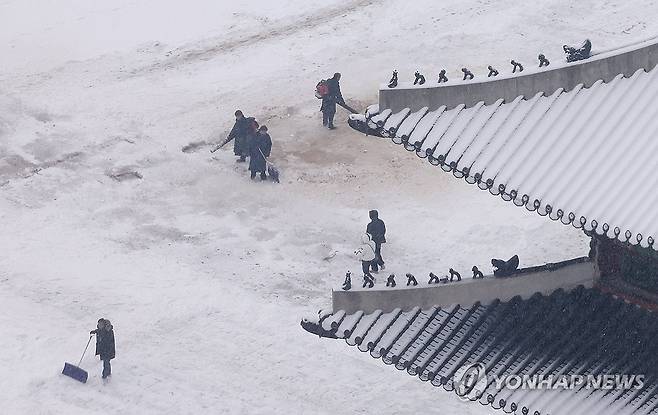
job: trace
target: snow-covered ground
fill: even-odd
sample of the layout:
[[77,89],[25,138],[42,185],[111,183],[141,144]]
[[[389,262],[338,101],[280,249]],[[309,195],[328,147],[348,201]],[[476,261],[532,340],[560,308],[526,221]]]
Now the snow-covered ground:
[[[504,66],[510,57],[531,63],[541,51],[550,59],[561,59],[561,45],[589,37],[601,50],[658,34],[658,7],[651,1],[586,1],[390,0],[290,0],[237,2],[202,0],[188,2],[116,0],[111,5],[81,0],[0,0],[0,249],[0,386],[3,414],[147,414],[218,413],[309,414],[490,413],[490,409],[466,403],[334,341],[316,338],[300,329],[299,319],[329,305],[330,289],[339,285],[346,270],[359,270],[352,253],[367,222],[368,209],[378,208],[389,229],[384,254],[390,271],[425,274],[452,266],[463,271],[476,264],[487,270],[488,259],[519,253],[524,266],[587,254],[587,240],[579,231],[547,220],[480,191],[387,142],[352,132],[342,121],[334,132],[322,128],[313,89],[317,80],[341,70],[343,93],[357,109],[377,101],[376,88],[396,67],[403,78],[421,68],[431,80],[442,66],[456,74],[463,65],[480,72],[489,64]],[[274,140],[273,159],[282,169],[282,184],[250,182],[243,166],[235,163],[230,149],[210,155],[207,147],[188,144],[218,141],[226,135],[237,107],[267,124]],[[117,352],[110,384],[100,382],[100,363],[89,354],[81,365],[91,372],[86,386],[59,375],[64,361],[76,362],[98,317],[110,318],[115,326]],[[143,178],[117,181],[109,175],[134,170]],[[339,253],[329,262],[322,259],[334,250]]]

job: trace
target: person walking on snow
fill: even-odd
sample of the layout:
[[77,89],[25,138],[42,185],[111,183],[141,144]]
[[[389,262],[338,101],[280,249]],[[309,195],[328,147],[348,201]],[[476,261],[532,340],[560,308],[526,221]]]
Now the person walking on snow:
[[378,210],[370,210],[369,215],[371,222],[367,226],[366,232],[371,236],[371,238],[375,245],[375,252],[376,258],[372,262],[372,268],[373,272],[377,273],[380,267],[383,271],[385,268],[384,262],[381,253],[381,245],[386,242],[385,236],[386,230],[384,222],[378,218]]
[[363,285],[364,289],[368,284],[371,289],[374,285],[374,278],[370,272],[370,269],[372,262],[375,258],[375,245],[368,234],[364,234],[361,239],[361,245],[355,252],[358,259],[361,260],[364,281]]
[[105,379],[109,376],[111,376],[111,371],[110,360],[115,358],[115,343],[113,327],[109,320],[101,318],[98,321],[96,330],[90,331],[90,335],[96,335],[96,351],[95,355],[98,355],[103,363],[102,379]]
[[241,110],[235,110],[235,123],[232,129],[226,139],[222,144],[222,146],[234,139],[234,154],[239,157],[236,161],[239,162],[245,162],[248,154],[248,138],[251,132],[251,130],[255,121],[253,117],[245,117]]
[[322,97],[321,111],[323,115],[323,125],[330,129],[334,129],[334,118],[336,111],[336,104],[346,105],[345,104],[340,88],[339,82],[341,77],[341,73],[335,73],[332,78],[331,78],[326,81],[328,89],[327,94]]
[[251,138],[249,144],[249,152],[250,158],[249,169],[251,172],[251,180],[255,179],[256,173],[260,172],[260,176],[261,180],[266,180],[266,158],[270,156],[272,144],[271,138],[268,133],[268,128],[264,125],[259,128],[258,133]]

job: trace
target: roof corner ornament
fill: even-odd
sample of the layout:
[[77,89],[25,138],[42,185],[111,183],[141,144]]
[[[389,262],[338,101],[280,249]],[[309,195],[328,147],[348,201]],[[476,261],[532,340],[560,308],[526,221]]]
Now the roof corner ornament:
[[390,287],[389,286],[393,288],[396,286],[395,275],[394,273],[391,273],[387,279],[386,286],[386,287]]
[[[429,275],[428,285],[441,283],[441,281],[437,275],[432,272],[430,272]],[[447,282],[447,279],[446,280]]]
[[438,83],[448,82],[448,79],[446,75],[446,71],[447,70],[443,69],[439,72],[438,81]]
[[516,73],[518,68],[518,71],[519,73],[523,71],[524,69],[522,64],[518,62],[517,62],[513,59],[509,62],[512,64],[513,68],[512,73]]
[[461,69],[464,75],[463,78],[464,82],[466,80],[472,80],[474,77],[473,73],[468,69],[464,67],[464,68]]
[[351,289],[351,273],[349,270],[346,274],[344,284],[343,282],[342,288],[343,290],[347,291]]
[[475,279],[480,279],[484,278],[484,277],[483,273],[479,270],[477,266],[473,266],[472,269],[473,274],[472,278]]
[[419,284],[413,274],[409,273],[406,274],[407,280],[407,286],[411,285],[416,286]]
[[590,40],[586,39],[584,43],[578,48],[572,47],[565,44],[563,47],[564,52],[567,54],[567,62],[573,62],[581,60],[588,59],[591,55],[591,49],[592,45]]
[[416,71],[415,74],[415,79],[413,84],[416,85],[423,85],[425,82],[426,81],[424,76],[418,71]]
[[388,88],[393,88],[397,87],[398,83],[398,74],[397,70],[393,70],[392,76],[388,84]]

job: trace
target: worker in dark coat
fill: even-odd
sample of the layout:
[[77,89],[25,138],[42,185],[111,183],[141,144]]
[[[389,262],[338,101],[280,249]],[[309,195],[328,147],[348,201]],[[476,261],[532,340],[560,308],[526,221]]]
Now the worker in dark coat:
[[370,210],[369,215],[371,222],[367,226],[366,232],[371,236],[372,240],[375,244],[375,258],[372,262],[372,266],[373,272],[378,272],[380,266],[383,271],[385,268],[384,262],[381,254],[381,245],[386,242],[385,236],[386,228],[384,223],[378,216],[378,210]]
[[225,144],[234,139],[234,154],[240,158],[236,162],[245,162],[248,154],[248,144],[247,142],[254,119],[250,117],[245,117],[241,110],[236,110],[235,115],[236,120],[233,127],[224,143]]
[[98,355],[103,363],[102,379],[104,379],[111,375],[111,371],[110,360],[115,358],[115,343],[113,327],[109,320],[101,318],[98,321],[96,330],[89,331],[91,335],[96,335],[96,355]]
[[337,103],[345,105],[340,88],[339,82],[341,77],[341,73],[335,73],[334,76],[326,81],[328,89],[327,95],[323,96],[321,110],[323,114],[323,125],[330,129],[334,129],[334,118],[336,111],[336,105]]
[[270,156],[272,144],[271,138],[268,133],[268,128],[264,125],[258,129],[257,134],[250,138],[249,147],[249,152],[250,158],[249,169],[251,172],[251,180],[255,179],[256,173],[260,173],[261,180],[266,180],[266,158]]

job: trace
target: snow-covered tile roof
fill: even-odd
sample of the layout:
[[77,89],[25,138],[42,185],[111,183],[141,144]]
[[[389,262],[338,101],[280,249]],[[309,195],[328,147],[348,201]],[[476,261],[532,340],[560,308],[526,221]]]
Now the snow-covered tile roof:
[[479,103],[467,109],[463,104],[448,110],[444,107],[429,111],[426,107],[415,112],[405,109],[397,113],[371,106],[365,118],[368,127],[377,134],[389,138],[433,164],[501,197],[556,220],[628,242],[658,249],[654,244],[658,231],[658,138],[658,69],[647,72],[641,69],[628,78],[620,75],[607,83],[599,81],[587,89],[580,85],[567,92],[559,89],[549,96],[539,93],[529,99],[518,98],[510,102],[497,101],[489,105]]
[[[337,337],[382,361],[451,392],[463,377],[463,368],[480,363],[486,371],[486,382],[479,382],[469,398],[509,413],[528,414],[572,414],[576,413],[617,414],[657,414],[658,408],[658,321],[653,313],[624,302],[598,290],[580,287],[570,292],[559,290],[548,296],[536,295],[526,301],[517,297],[508,302],[495,301],[487,305],[477,303],[470,307],[453,306],[445,308],[432,307],[425,310],[415,308],[406,312],[396,309],[389,313],[383,312],[346,314],[339,310],[334,315],[341,321],[332,326]],[[555,376],[598,375],[627,375],[645,375],[642,388],[604,390],[581,387],[570,390],[542,390],[498,388],[494,376],[531,375]]]

